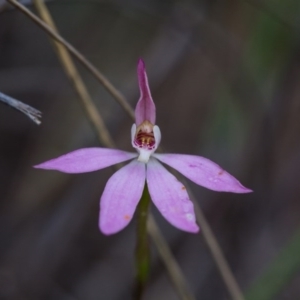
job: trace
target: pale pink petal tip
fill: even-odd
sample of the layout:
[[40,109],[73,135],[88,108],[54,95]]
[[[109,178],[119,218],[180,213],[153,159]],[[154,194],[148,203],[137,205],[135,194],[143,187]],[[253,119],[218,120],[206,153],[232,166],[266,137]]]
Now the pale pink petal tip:
[[139,86],[140,90],[140,98],[138,102],[136,107],[135,112],[136,125],[138,126],[146,120],[150,122],[154,125],[156,120],[156,110],[155,105],[152,98],[148,82],[147,74],[146,73],[145,64],[143,60],[139,58],[137,70]]
[[111,176],[106,185],[100,201],[100,206],[99,227],[101,232],[106,235],[110,235],[118,232],[127,226],[133,217],[136,207],[142,195],[145,183],[146,169],[145,164],[137,161],[138,160],[134,160],[122,168]]
[[196,222],[193,204],[189,198],[185,187],[155,159],[151,158],[147,166],[147,183],[150,195],[153,202],[165,219],[175,227],[181,230],[193,233],[196,233],[200,230]]
[[60,171],[66,173],[82,173],[94,171],[102,169],[115,164],[129,160],[137,156],[137,154],[114,149],[102,148],[83,148],[69,153],[34,166],[34,168]]
[[142,72],[145,71],[145,63],[143,59],[141,58],[139,58],[138,63],[138,72]]
[[247,188],[241,184],[238,180],[236,180],[239,185],[239,192],[236,193],[251,193],[254,191],[252,190],[248,188]]
[[195,183],[204,187],[216,191],[224,192],[241,193],[249,193],[253,191],[245,187],[234,177],[224,170],[218,165],[208,159],[198,156],[189,155],[173,154],[154,154],[155,157],[164,163],[170,166],[178,171]]

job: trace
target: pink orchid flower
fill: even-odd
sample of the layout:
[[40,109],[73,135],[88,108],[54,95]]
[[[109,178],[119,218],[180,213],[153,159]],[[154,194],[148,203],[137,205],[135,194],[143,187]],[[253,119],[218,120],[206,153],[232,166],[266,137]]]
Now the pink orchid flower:
[[140,92],[140,97],[135,110],[135,122],[132,126],[131,135],[132,146],[136,149],[138,153],[131,153],[115,149],[99,148],[85,148],[77,150],[35,166],[37,168],[60,171],[66,173],[81,173],[95,171],[126,161],[132,161],[111,176],[106,185],[100,201],[100,207],[99,228],[103,233],[108,235],[118,232],[128,225],[132,218],[143,191],[146,181],[152,201],[165,218],[174,226],[182,230],[195,233],[199,231],[196,221],[193,205],[183,184],[176,179],[161,163],[161,162],[175,169],[197,184],[215,191],[239,193],[247,193],[252,191],[246,188],[236,179],[212,161],[199,156],[176,154],[154,154],[161,141],[161,133],[159,127],[155,125],[156,117],[156,109],[149,88],[144,62],[140,59],[137,67]]

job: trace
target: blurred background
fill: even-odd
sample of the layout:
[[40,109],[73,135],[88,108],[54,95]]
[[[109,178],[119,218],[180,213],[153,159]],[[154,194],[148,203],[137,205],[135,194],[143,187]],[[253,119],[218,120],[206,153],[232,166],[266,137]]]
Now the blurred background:
[[[54,0],[46,3],[62,35],[91,61],[125,96],[133,107],[139,96],[135,64],[140,56],[145,60],[153,97],[157,107],[157,122],[162,132],[162,144],[168,152],[194,154],[204,156],[216,162],[236,177],[246,186],[254,190],[252,194],[238,194],[216,193],[190,183],[190,185],[216,236],[239,284],[248,300],[300,300],[300,138],[300,54],[299,50],[300,2],[296,0],[204,0],[200,1],[112,0]],[[33,165],[82,147],[101,146],[68,79],[46,34],[24,15],[0,0],[0,91],[35,107],[43,112],[42,123],[39,127],[23,115],[0,103],[0,299],[55,299],[59,300],[130,299],[134,282],[135,219],[123,232],[107,237],[98,231],[99,198],[113,169],[75,175],[32,169]],[[203,300],[221,300],[230,298],[201,234],[195,235],[182,232],[174,228],[152,207],[154,215],[196,298]],[[81,65],[77,66],[118,148],[131,151],[130,136],[131,119],[95,79]],[[144,299],[179,299],[157,254],[155,247],[151,246],[152,260],[150,279]],[[32,11],[37,13],[29,1],[24,1]]]

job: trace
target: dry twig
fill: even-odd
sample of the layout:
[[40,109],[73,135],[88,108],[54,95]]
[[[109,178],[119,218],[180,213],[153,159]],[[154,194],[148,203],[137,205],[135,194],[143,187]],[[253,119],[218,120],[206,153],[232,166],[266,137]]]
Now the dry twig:
[[[56,40],[51,40],[63,67],[66,73],[79,97],[89,119],[96,130],[98,136],[101,142],[108,147],[116,147],[105,125],[101,115],[98,113],[97,109],[90,96],[84,83],[73,62],[71,57],[66,49],[62,44],[55,41]],[[57,29],[51,16],[44,2],[39,0],[33,0],[35,6],[42,18],[48,25],[52,27],[54,31],[58,33]]]
[[42,124],[41,123],[40,119],[42,113],[38,110],[22,102],[11,97],[0,92],[0,101],[21,112],[28,116],[30,119],[38,125]]

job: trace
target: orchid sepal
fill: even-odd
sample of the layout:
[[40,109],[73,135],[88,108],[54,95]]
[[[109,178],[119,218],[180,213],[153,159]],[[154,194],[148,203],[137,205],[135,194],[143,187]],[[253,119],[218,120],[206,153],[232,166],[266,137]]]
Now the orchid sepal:
[[84,148],[70,152],[68,153],[40,164],[34,166],[34,168],[41,169],[52,170],[56,170],[65,173],[82,173],[96,171],[134,158],[138,155],[135,153],[131,153],[116,149],[102,148],[90,147],[92,148]]
[[226,171],[218,165],[210,160],[206,158],[198,156],[193,155],[179,154],[154,154],[153,156],[160,161],[168,165],[176,170],[192,181],[199,185],[212,190],[220,192],[247,193],[252,192],[252,190],[245,187],[233,176]]
[[140,93],[140,97],[135,109],[135,122],[138,127],[141,124],[147,119],[150,123],[155,124],[156,120],[156,108],[152,98],[148,82],[147,73],[146,74],[145,64],[143,60],[139,59],[137,68],[138,78]]

